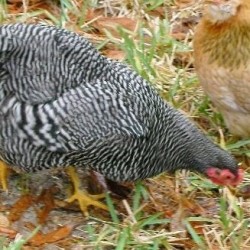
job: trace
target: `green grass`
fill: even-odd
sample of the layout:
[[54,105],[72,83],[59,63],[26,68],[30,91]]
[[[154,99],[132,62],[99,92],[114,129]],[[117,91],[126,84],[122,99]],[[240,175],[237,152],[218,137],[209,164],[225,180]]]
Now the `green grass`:
[[[136,249],[140,250],[147,249],[157,249],[161,246],[171,247],[166,237],[168,233],[164,232],[159,234],[150,228],[156,227],[160,225],[167,225],[170,221],[167,219],[163,219],[161,213],[146,216],[142,210],[141,204],[142,200],[146,199],[147,193],[144,186],[137,182],[134,193],[132,202],[134,207],[129,207],[129,204],[125,203],[128,206],[127,209],[128,214],[122,222],[118,217],[117,212],[110,196],[107,194],[106,200],[112,220],[112,222],[102,221],[95,218],[90,218],[97,223],[91,223],[83,227],[89,235],[89,239],[91,239],[92,244],[89,242],[83,243],[82,247],[86,247],[90,244],[95,249],[103,249],[106,247],[113,247],[117,250],[128,249]],[[100,224],[101,226],[101,234],[100,231]]]

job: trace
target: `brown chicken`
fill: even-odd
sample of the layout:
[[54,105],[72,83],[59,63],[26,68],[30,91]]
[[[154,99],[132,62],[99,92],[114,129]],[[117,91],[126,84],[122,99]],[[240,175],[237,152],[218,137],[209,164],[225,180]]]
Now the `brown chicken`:
[[197,27],[194,39],[194,49],[195,65],[199,79],[205,91],[222,114],[228,127],[232,134],[242,137],[250,137],[250,45],[250,0],[206,0],[204,3],[204,15]]

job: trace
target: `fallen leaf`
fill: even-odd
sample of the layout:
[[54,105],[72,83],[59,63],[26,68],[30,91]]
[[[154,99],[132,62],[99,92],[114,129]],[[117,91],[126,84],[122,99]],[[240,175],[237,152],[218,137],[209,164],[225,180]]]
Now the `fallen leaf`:
[[90,9],[87,13],[86,18],[87,21],[91,22],[91,25],[100,32],[100,33],[105,34],[105,30],[108,30],[112,35],[116,37],[120,37],[120,35],[117,29],[119,27],[121,27],[127,30],[134,31],[135,31],[137,24],[137,20],[132,19],[127,17],[106,17],[104,16],[104,12],[105,11],[101,10]]
[[54,207],[55,209],[55,203],[53,197],[53,193],[52,188],[48,189],[44,189],[41,194],[37,197],[37,202],[42,203],[44,203],[44,207],[42,208],[43,209],[37,210],[37,216],[39,224],[44,224],[47,219],[49,214]]
[[9,221],[13,222],[19,220],[24,212],[32,205],[34,198],[32,195],[23,195],[14,205],[10,210],[10,212],[8,216]]
[[14,14],[21,13],[25,11],[32,11],[40,9],[49,10],[51,10],[52,7],[49,1],[37,0],[30,0],[25,2],[21,0],[7,0],[8,8],[9,13]]
[[148,14],[151,14],[149,15],[154,16],[158,18],[161,17],[159,18],[164,18],[166,13],[166,11],[165,7],[159,6],[161,7],[158,7],[154,9],[149,11]]
[[167,218],[172,218],[172,217],[174,214],[175,213],[171,210],[165,210],[164,212],[164,216]]
[[14,239],[16,237],[17,233],[16,231],[8,227],[4,227],[0,226],[0,235],[3,236],[7,237],[11,239]]
[[201,234],[203,235],[204,233],[204,229],[203,231],[204,225],[203,227],[204,222],[196,221],[191,221],[188,223],[190,223],[192,227],[195,231],[196,233],[201,235]]
[[105,15],[104,10],[105,9],[97,9],[91,8],[87,10],[86,17],[86,21],[90,21],[90,22],[101,17]]
[[110,49],[106,49],[108,50],[104,50],[103,53],[105,56],[114,60],[118,60],[120,61],[124,60],[125,56],[125,52],[120,50]]
[[114,37],[120,37],[120,34],[118,30],[119,27],[123,27],[121,28],[134,32],[137,26],[137,21],[130,18],[124,17],[101,17],[92,23],[92,26],[100,32],[100,33],[105,34],[106,32],[106,30],[111,33]]
[[41,234],[43,233],[39,232],[28,241],[29,243],[30,244],[34,246],[40,246],[47,243],[53,243],[57,241],[61,240],[69,236],[76,225],[65,225],[54,231],[50,232],[46,234]]

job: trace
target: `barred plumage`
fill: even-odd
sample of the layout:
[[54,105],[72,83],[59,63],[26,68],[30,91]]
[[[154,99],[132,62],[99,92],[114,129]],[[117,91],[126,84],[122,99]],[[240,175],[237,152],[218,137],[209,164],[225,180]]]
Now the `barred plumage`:
[[233,157],[206,138],[190,121],[160,98],[150,84],[122,63],[109,60],[101,55],[87,40],[76,34],[59,28],[39,25],[12,24],[0,26],[0,155],[3,160],[26,171],[36,171],[44,168],[59,167],[70,165],[81,167],[89,167],[116,181],[134,180],[141,179],[156,175],[164,171],[173,171],[177,169],[191,169],[205,174],[210,167],[215,167],[219,169],[229,169],[237,178],[238,172],[237,164]]

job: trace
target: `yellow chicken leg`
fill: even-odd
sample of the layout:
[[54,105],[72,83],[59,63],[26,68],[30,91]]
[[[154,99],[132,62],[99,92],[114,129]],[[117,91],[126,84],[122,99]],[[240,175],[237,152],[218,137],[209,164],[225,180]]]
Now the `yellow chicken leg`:
[[6,191],[7,191],[7,180],[9,172],[9,168],[7,164],[4,162],[0,160],[0,182],[3,190]]
[[69,167],[67,170],[67,172],[71,179],[74,187],[74,194],[65,201],[69,202],[73,202],[74,200],[78,200],[80,207],[85,216],[88,216],[88,212],[87,207],[92,205],[103,209],[106,210],[108,210],[107,206],[97,200],[104,198],[105,196],[105,194],[95,195],[91,195],[84,191],[79,189],[80,185],[80,181],[78,176],[76,172],[74,167]]

